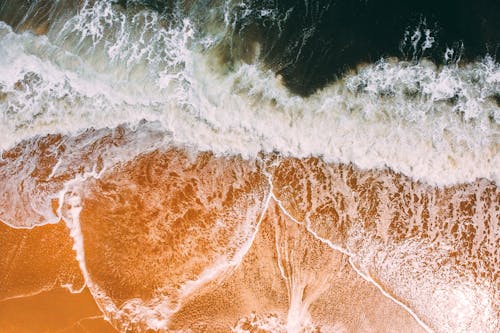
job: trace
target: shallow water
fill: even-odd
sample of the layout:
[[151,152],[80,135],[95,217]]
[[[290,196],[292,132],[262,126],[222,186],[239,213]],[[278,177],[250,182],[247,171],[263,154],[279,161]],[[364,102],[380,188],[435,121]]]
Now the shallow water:
[[[402,28],[393,35],[402,45],[364,44],[360,30],[340,30],[330,39],[335,44],[351,36],[350,57],[342,66],[328,60],[344,61],[335,46],[323,51],[318,43],[335,29],[324,22],[343,5],[320,6],[313,1],[290,8],[291,3],[216,2],[86,1],[77,2],[39,1],[18,3],[5,0],[0,4],[0,332],[33,332],[37,326],[47,332],[117,331],[126,332],[495,332],[499,324],[500,270],[499,233],[500,195],[498,188],[500,157],[500,68],[490,47],[496,33],[494,24],[468,33],[480,35],[485,44],[468,46],[470,35],[462,35],[462,45],[452,42],[463,32],[442,16],[428,16],[430,9],[412,3],[407,27],[397,22],[377,23],[373,29]],[[491,18],[491,14],[475,6],[471,27],[477,17]],[[378,18],[360,3],[360,19]],[[290,23],[300,9],[306,11],[296,28]],[[297,36],[298,26],[310,27]],[[368,46],[379,51],[360,52]],[[269,42],[278,30],[277,43]]]

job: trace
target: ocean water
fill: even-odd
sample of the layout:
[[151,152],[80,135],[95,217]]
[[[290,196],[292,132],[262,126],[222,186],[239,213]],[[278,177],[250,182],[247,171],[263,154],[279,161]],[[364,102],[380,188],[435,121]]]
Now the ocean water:
[[[86,304],[89,313],[60,311],[49,330],[79,332],[94,326],[97,331],[148,332],[497,332],[500,318],[500,191],[500,66],[497,60],[500,36],[498,3],[487,0],[472,3],[445,1],[437,7],[429,1],[394,2],[390,1],[114,1],[0,0],[0,312],[13,313],[19,298],[34,304],[61,299],[59,287],[70,291],[74,304]],[[18,322],[0,313],[0,331],[33,332],[38,315],[30,316]]]

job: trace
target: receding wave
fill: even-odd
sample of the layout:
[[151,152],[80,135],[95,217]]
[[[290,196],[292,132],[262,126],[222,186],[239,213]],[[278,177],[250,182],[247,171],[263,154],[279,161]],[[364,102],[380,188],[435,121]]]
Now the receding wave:
[[[414,312],[418,320],[439,331],[495,330],[498,265],[497,231],[499,193],[495,184],[485,180],[443,188],[422,184],[390,171],[363,171],[352,165],[326,163],[316,158],[301,159],[262,154],[257,160],[245,160],[239,157],[218,157],[210,153],[197,153],[180,148],[155,149],[109,167],[99,166],[103,154],[113,152],[113,146],[123,149],[125,137],[135,138],[130,131],[108,130],[100,140],[89,140],[97,134],[91,131],[77,138],[49,136],[17,148],[33,147],[31,155],[39,156],[37,174],[9,190],[33,196],[27,204],[36,202],[36,195],[57,200],[43,202],[52,213],[64,219],[75,242],[76,255],[88,285],[101,308],[118,328],[136,330],[172,328],[213,330],[238,322],[239,328],[271,320],[283,330],[295,331],[294,325],[312,328],[358,330],[363,326],[349,326],[351,316],[368,316],[364,306],[372,307],[370,301],[361,299],[349,307],[345,296],[337,295],[339,285],[351,292],[342,279],[358,281],[362,296],[386,299],[369,281],[375,284],[388,296]],[[42,147],[65,147],[60,142],[87,141],[69,165],[78,165],[77,171],[55,159],[45,161],[40,157],[49,155]],[[395,303],[391,302],[379,309],[397,317],[396,322],[377,322],[381,331],[390,330],[385,325],[401,321],[415,328],[412,318],[394,309]],[[201,309],[228,292],[235,293],[221,304],[213,305],[217,315]],[[3,173],[8,165],[22,165],[27,155],[18,155],[18,160],[9,160],[2,168]],[[17,218],[11,223],[20,227],[33,216],[11,215]],[[334,320],[325,304],[340,306],[343,310],[333,307],[331,311],[347,311]],[[1,206],[5,215],[11,209],[21,214],[21,208]],[[48,188],[45,181],[49,172],[53,174]],[[374,313],[375,318],[384,318],[389,314]],[[248,296],[266,290],[266,296]],[[33,189],[29,194],[22,186]],[[28,213],[44,212],[40,209]]]
[[[337,15],[343,2],[322,7],[311,1],[301,5],[224,1],[85,1],[64,2],[46,0],[20,3],[0,0],[0,221],[0,247],[5,255],[0,260],[0,305],[13,312],[15,299],[45,303],[47,298],[63,299],[59,286],[71,291],[98,329],[109,330],[102,318],[122,332],[168,331],[221,332],[422,332],[495,332],[499,323],[499,280],[500,142],[500,69],[494,49],[494,27],[484,24],[484,45],[471,42],[475,30],[457,41],[453,30],[439,29],[423,13],[394,33],[400,42],[395,48],[361,42],[341,56],[333,46],[323,52],[319,43],[334,28],[317,23]],[[360,51],[362,46],[377,48],[369,58]],[[299,8],[306,13],[295,28]],[[370,5],[359,10],[369,19]],[[350,25],[332,41],[340,42]],[[474,25],[477,12],[466,25]],[[312,18],[310,29],[301,29]]]

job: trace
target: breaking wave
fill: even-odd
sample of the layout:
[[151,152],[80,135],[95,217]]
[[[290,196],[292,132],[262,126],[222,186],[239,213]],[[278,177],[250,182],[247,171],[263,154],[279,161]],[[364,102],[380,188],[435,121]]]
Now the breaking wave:
[[[77,258],[56,259],[77,266],[104,316],[120,331],[190,331],[279,332],[408,331],[433,330],[441,332],[494,331],[498,325],[499,224],[500,137],[500,67],[493,51],[474,57],[466,43],[439,43],[439,30],[422,16],[399,32],[398,54],[391,49],[375,51],[376,59],[361,57],[352,63],[337,55],[317,56],[320,23],[302,31],[302,42],[295,41],[291,23],[298,7],[242,2],[84,1],[80,2],[36,1],[21,5],[0,0],[0,219],[15,231],[0,231],[8,239],[19,239],[8,233],[64,222],[70,232],[46,231],[49,236],[72,243]],[[58,283],[71,289],[68,276],[52,272],[47,283],[33,286],[33,294]],[[320,8],[312,1],[305,15],[322,23],[336,5]],[[338,67],[320,68],[324,59],[336,59]],[[362,51],[351,49],[351,57]]]

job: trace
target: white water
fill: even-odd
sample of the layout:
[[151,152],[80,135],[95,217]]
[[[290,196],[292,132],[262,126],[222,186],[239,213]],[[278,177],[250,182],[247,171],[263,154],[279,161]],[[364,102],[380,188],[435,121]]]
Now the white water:
[[[219,37],[199,39],[196,29],[187,19],[173,28],[152,12],[143,11],[133,15],[120,12],[105,2],[99,1],[44,36],[14,32],[6,25],[0,22],[0,149],[7,150],[23,140],[39,135],[59,133],[76,135],[89,128],[113,128],[124,123],[138,131],[126,132],[127,139],[121,147],[105,147],[104,166],[132,158],[142,152],[174,144],[213,152],[220,155],[239,154],[247,158],[256,157],[260,151],[276,151],[289,156],[320,156],[328,162],[351,162],[363,168],[391,168],[415,179],[438,185],[446,185],[486,178],[500,182],[500,110],[492,97],[500,93],[500,65],[487,58],[464,67],[452,65],[439,69],[426,61],[416,64],[387,60],[367,66],[307,98],[291,95],[282,85],[279,78],[259,64],[236,64],[233,68],[222,70],[210,50]],[[466,285],[447,285],[448,279],[427,299],[442,300],[433,304],[452,304],[452,318],[466,318],[456,323],[460,327],[472,327],[469,318],[475,318],[478,310],[484,309],[484,318],[476,322],[483,323],[496,316],[479,287],[475,289]],[[36,192],[36,197],[18,198],[12,201],[20,207],[30,207],[34,212],[27,211],[26,224],[38,224],[40,214],[46,222],[56,222],[62,215],[54,216],[47,203],[54,193],[48,189],[46,193]],[[125,317],[131,313],[153,320],[149,327],[162,327],[172,309],[166,303],[144,304],[139,300],[130,300],[122,311]],[[75,242],[75,249],[87,282],[108,313],[117,313],[118,309],[92,282],[86,271],[78,214],[77,209],[68,221]],[[83,143],[77,139],[66,141],[67,151],[52,170],[48,178],[55,177],[74,167],[81,147],[107,135],[97,132]],[[385,268],[385,278],[398,293],[411,298],[414,286],[412,273],[401,282],[400,263]],[[418,281],[418,292],[430,290],[435,281]],[[357,253],[356,258],[372,259],[375,252],[371,243],[366,253]],[[16,185],[24,181],[25,173],[12,180],[12,193],[17,193]],[[86,174],[97,174],[96,165],[92,163],[84,166]],[[363,271],[369,271],[370,264],[358,261]],[[14,215],[4,217],[11,222],[16,220]],[[143,119],[154,124],[139,125]],[[328,242],[332,248],[347,251]],[[437,308],[430,313],[443,314]],[[448,293],[452,287],[457,293]],[[266,326],[273,321],[265,319]],[[473,308],[476,312],[464,313]]]
[[278,151],[285,155],[298,156],[320,156],[328,162],[351,162],[363,168],[381,168],[386,167],[431,184],[445,185],[485,178],[498,182],[500,175],[500,110],[492,97],[500,92],[500,66],[489,58],[464,67],[454,65],[438,68],[424,61],[416,64],[388,60],[367,66],[307,98],[293,96],[280,84],[280,78],[258,64],[238,64],[222,73],[208,50],[218,37],[200,39],[187,19],[171,28],[153,12],[143,11],[133,15],[120,12],[105,1],[87,6],[75,17],[45,36],[35,36],[29,33],[15,34],[7,25],[0,23],[0,149],[8,149],[23,139],[50,133],[78,133],[87,128],[111,128],[120,124],[137,125],[142,119],[159,122],[165,132],[171,133],[175,143],[220,154],[240,154],[244,157],[254,157],[261,151]]

